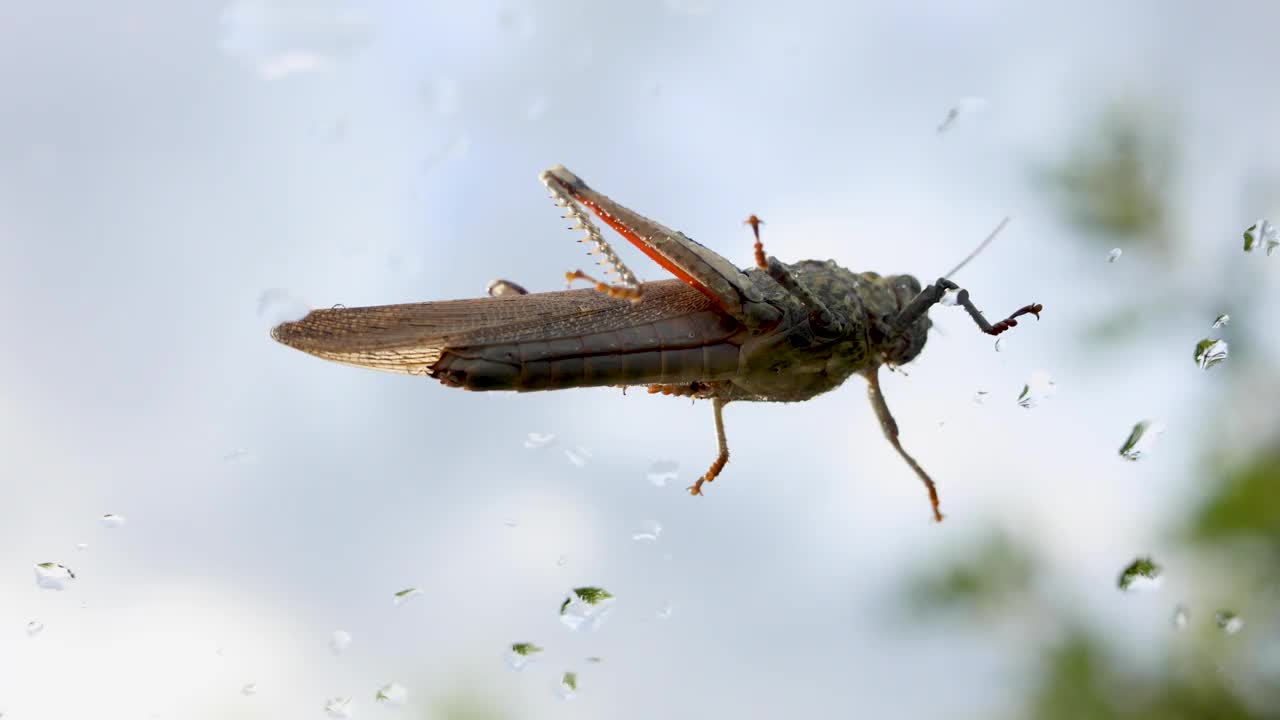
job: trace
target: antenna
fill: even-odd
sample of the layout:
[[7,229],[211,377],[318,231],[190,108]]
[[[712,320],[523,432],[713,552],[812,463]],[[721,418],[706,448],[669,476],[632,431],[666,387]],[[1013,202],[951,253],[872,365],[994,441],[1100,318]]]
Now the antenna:
[[966,265],[985,249],[1005,227],[1009,223],[1011,218],[1006,216],[972,252],[954,268],[942,277],[949,279]]

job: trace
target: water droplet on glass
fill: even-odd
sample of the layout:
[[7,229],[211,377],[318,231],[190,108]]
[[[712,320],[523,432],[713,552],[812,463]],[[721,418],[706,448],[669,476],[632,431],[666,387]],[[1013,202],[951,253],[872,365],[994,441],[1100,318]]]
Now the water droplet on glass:
[[222,461],[228,464],[248,464],[256,461],[256,456],[252,451],[242,448],[238,448],[225,453],[222,457]]
[[248,683],[241,687],[241,694],[248,697],[256,695],[258,688],[257,683]]
[[33,637],[41,633],[44,629],[44,624],[37,620],[32,620],[26,626],[26,632],[29,637]]
[[521,38],[529,38],[534,34],[535,28],[533,19],[529,13],[521,9],[507,7],[499,10],[497,17],[497,25],[500,31]]
[[492,281],[486,286],[486,293],[492,297],[497,297],[528,294],[527,290],[518,284],[511,281],[499,278]]
[[530,121],[535,121],[541,118],[549,108],[549,100],[544,97],[539,97],[530,102],[525,111],[526,118]]
[[1037,370],[1030,376],[1016,402],[1022,407],[1029,409],[1037,407],[1040,403],[1056,394],[1056,384],[1048,372],[1044,370]]
[[1228,343],[1224,340],[1212,338],[1206,338],[1197,343],[1194,356],[1195,363],[1201,369],[1206,370],[1226,360],[1228,356],[1229,348]]
[[1227,326],[1230,320],[1230,316],[1227,314],[1220,314],[1214,321],[1210,329],[1219,329]]
[[547,433],[529,432],[524,442],[525,449],[540,449],[549,446],[556,438],[555,434]]
[[398,707],[404,705],[407,700],[407,690],[403,685],[393,682],[385,685],[376,692],[375,696],[375,700],[386,705]]
[[328,645],[331,652],[336,655],[341,654],[350,647],[353,640],[352,636],[349,632],[342,630],[337,630],[332,632]]
[[562,567],[566,566],[568,562],[568,555],[562,553],[557,559],[557,566]]
[[349,125],[348,120],[344,117],[340,117],[333,120],[317,122],[312,128],[311,132],[313,137],[322,142],[329,143],[340,143],[346,139],[348,133]]
[[272,328],[284,322],[291,322],[303,319],[310,311],[310,307],[287,290],[276,288],[263,291],[259,296],[257,308],[257,317],[267,321]]
[[708,13],[711,9],[713,4],[711,0],[665,0],[665,3],[669,10],[675,13],[685,15],[702,15]]
[[657,487],[664,487],[670,482],[677,480],[679,466],[677,462],[671,461],[660,461],[652,464],[647,471],[646,476],[650,483]]
[[570,449],[566,449],[564,453],[569,462],[578,467],[584,467],[592,457],[592,453],[580,444]]
[[1150,556],[1135,559],[1123,570],[1118,579],[1118,588],[1123,591],[1150,590],[1158,588],[1163,581],[1161,575],[1163,568],[1155,563]]
[[424,157],[420,165],[422,173],[429,173],[439,166],[448,162],[465,156],[469,150],[471,142],[470,137],[464,132],[460,132],[452,137],[438,149]]
[[1215,615],[1215,624],[1227,634],[1235,634],[1242,630],[1245,622],[1234,611],[1228,610],[1219,610]]
[[1171,620],[1171,623],[1174,628],[1180,630],[1185,629],[1189,623],[1190,615],[1189,610],[1185,605],[1179,604],[1175,607]]
[[82,543],[77,543],[75,547],[79,551],[83,551],[88,549],[89,545],[86,543],[80,542]]
[[649,521],[644,528],[632,534],[632,539],[636,541],[656,541],[661,535],[663,528],[660,522],[654,521]]
[[1244,251],[1250,253],[1265,246],[1267,256],[1271,256],[1280,245],[1280,230],[1266,219],[1261,219],[1244,231]]
[[324,705],[324,711],[329,717],[343,719],[351,717],[352,711],[352,698],[348,697],[335,697],[328,700]]
[[394,593],[394,605],[398,607],[403,605],[409,602],[415,598],[422,595],[423,591],[414,587],[410,587]]
[[1113,264],[1121,257],[1123,252],[1121,248],[1114,248],[1109,251],[1107,260],[1109,264]]
[[454,80],[445,76],[439,76],[425,80],[419,84],[418,95],[429,114],[443,118],[454,114],[458,108],[458,86]]
[[577,673],[573,672],[564,672],[557,687],[557,694],[563,700],[571,700],[576,696],[578,688],[578,680]]
[[513,518],[505,518],[503,522],[504,525],[509,528],[514,528],[518,526],[518,521]]
[[1136,461],[1148,455],[1157,439],[1164,432],[1165,427],[1161,421],[1148,419],[1138,422],[1133,428],[1129,436],[1118,452],[1122,458],[1132,461]]
[[975,114],[987,108],[989,103],[986,99],[974,96],[968,96],[960,99],[955,105],[950,108],[942,121],[935,130],[939,135],[951,129],[961,117]]
[[358,4],[347,0],[302,0],[286,3],[270,2],[266,0],[239,0],[228,5],[222,13],[220,46],[223,52],[254,70],[264,79],[273,80],[299,74],[324,70],[352,56],[369,44],[373,36],[373,24]]
[[528,665],[536,660],[539,653],[543,652],[543,648],[533,643],[525,642],[523,643],[516,643],[512,645],[506,659],[508,666],[517,671],[521,670]]
[[977,391],[973,397],[973,403],[980,405],[984,404],[987,399],[989,395],[989,391]]
[[667,603],[656,613],[656,618],[659,620],[666,620],[670,619],[674,611],[674,605]]
[[103,527],[111,529],[123,527],[127,523],[127,519],[123,516],[109,513],[104,515],[100,519],[100,523]]
[[939,300],[939,304],[946,306],[953,307],[958,304],[958,299],[959,289],[953,288],[951,289],[947,289]]
[[40,588],[61,591],[72,581],[76,578],[75,574],[67,567],[58,563],[48,562],[43,562],[35,565],[34,569],[36,582]]
[[602,588],[593,587],[578,587],[562,602],[559,611],[561,622],[571,630],[577,630],[590,619],[590,626],[592,630],[598,629],[610,611],[615,596]]

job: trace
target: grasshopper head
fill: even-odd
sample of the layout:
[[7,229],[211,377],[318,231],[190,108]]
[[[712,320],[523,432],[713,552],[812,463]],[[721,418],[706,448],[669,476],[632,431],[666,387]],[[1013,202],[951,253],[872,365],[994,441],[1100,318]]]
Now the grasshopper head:
[[[886,337],[881,348],[886,359],[894,365],[903,365],[914,359],[922,350],[925,344],[931,323],[926,312],[919,319],[896,335]],[[899,311],[907,306],[922,290],[922,285],[918,279],[910,275],[892,275],[883,277],[883,281],[893,296]]]

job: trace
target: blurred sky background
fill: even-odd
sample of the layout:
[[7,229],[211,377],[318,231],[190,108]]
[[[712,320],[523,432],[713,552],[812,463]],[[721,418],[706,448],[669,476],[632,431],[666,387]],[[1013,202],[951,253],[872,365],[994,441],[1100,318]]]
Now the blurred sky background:
[[[327,698],[351,696],[353,718],[1129,717],[1145,698],[1202,698],[1221,717],[1274,717],[1280,702],[1280,593],[1271,534],[1215,546],[1196,523],[1235,471],[1280,447],[1277,317],[1279,258],[1241,252],[1243,228],[1280,212],[1279,6],[1270,3],[752,2],[201,2],[5,3],[0,14],[0,299],[6,308],[0,374],[0,711],[5,719],[323,718]],[[434,382],[328,364],[271,342],[266,332],[282,303],[368,305],[478,296],[495,276],[547,291],[586,261],[536,175],[559,162],[625,205],[681,230],[744,267],[752,261],[747,214],[764,217],[765,249],[784,260],[833,258],[850,269],[914,273],[926,283],[956,264],[1007,214],[1010,226],[958,279],[992,318],[1032,301],[1046,310],[1007,335],[998,352],[958,308],[934,309],[935,330],[918,362],[882,379],[906,446],[937,479],[947,520],[934,526],[921,484],[884,441],[859,380],[802,405],[731,404],[725,412],[732,462],[702,499],[682,491],[715,457],[710,405],[607,389],[524,395],[459,393]],[[571,587],[600,585],[617,596],[608,621],[597,630],[568,631],[555,614]],[[1156,592],[1119,592],[1118,571],[1148,553],[1166,569]],[[1263,501],[1237,501],[1268,532],[1280,527],[1280,472],[1265,471]],[[1116,450],[1144,417],[1167,427],[1150,457],[1127,463]],[[36,587],[32,565],[62,562],[79,576],[62,593]],[[1015,401],[1035,371],[1050,372],[1058,392],[1030,410]],[[1191,360],[1197,340],[1227,338],[1230,359],[1205,372]],[[544,646],[539,661],[517,673],[503,661],[512,642]],[[404,708],[376,708],[375,690],[396,681],[409,691]],[[661,268],[618,243],[642,280],[663,279]],[[1246,626],[1230,637],[1213,625],[1218,609],[1238,611]],[[659,488],[646,475],[655,462],[678,463],[680,476]],[[565,702],[555,690],[562,671],[579,672],[579,694]],[[354,637],[340,656],[327,648],[335,629]],[[524,448],[529,432],[556,435],[543,449]],[[424,594],[397,608],[392,594],[411,586]],[[1178,603],[1190,612],[1183,632],[1170,623]],[[124,527],[103,527],[104,512],[126,516]],[[658,540],[632,540],[656,520]]]

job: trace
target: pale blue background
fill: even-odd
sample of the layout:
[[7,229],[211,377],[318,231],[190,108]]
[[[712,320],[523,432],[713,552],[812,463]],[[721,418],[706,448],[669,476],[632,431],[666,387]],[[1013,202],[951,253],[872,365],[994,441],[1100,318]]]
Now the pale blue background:
[[[1238,255],[1239,231],[1266,209],[1240,206],[1242,184],[1278,171],[1277,7],[1267,3],[918,3],[771,2],[639,3],[187,3],[130,1],[107,3],[6,3],[0,14],[0,301],[5,309],[0,372],[0,708],[6,718],[320,718],[326,697],[355,694],[356,718],[380,716],[373,690],[396,679],[411,693],[402,716],[425,717],[435,701],[467,687],[513,718],[986,717],[1013,709],[1041,630],[1018,624],[995,636],[957,625],[907,625],[896,610],[906,569],[927,566],[996,523],[1035,541],[1049,559],[1049,590],[1130,642],[1135,661],[1157,655],[1177,585],[1137,600],[1114,593],[1114,571],[1137,552],[1169,552],[1160,519],[1199,496],[1187,438],[1200,431],[1197,408],[1219,380],[1192,367],[1189,342],[1212,318],[1173,316],[1128,350],[1093,355],[1078,344],[1080,326],[1145,285],[1196,280],[1152,275],[1135,249],[1113,265],[1079,249],[1030,180],[1105,99],[1148,96],[1179,111],[1188,142],[1180,235],[1203,253],[1202,282],[1214,285]],[[272,343],[257,306],[262,292],[279,287],[317,307],[473,297],[498,275],[544,291],[586,260],[535,176],[554,163],[742,264],[750,263],[749,212],[766,218],[766,248],[781,259],[833,258],[854,269],[936,276],[957,262],[1006,214],[1011,226],[960,278],[992,313],[1039,300],[1046,314],[1011,333],[999,355],[956,308],[934,311],[939,327],[918,363],[883,380],[907,446],[938,479],[948,522],[931,526],[923,489],[880,436],[861,381],[800,406],[730,405],[726,417],[733,458],[722,479],[697,501],[681,491],[714,457],[710,407],[610,389],[522,396],[462,394],[423,380],[330,365]],[[596,633],[569,634],[554,617],[566,589],[601,584],[620,597],[610,620]],[[1140,464],[1122,464],[1114,452],[1135,420],[1164,417],[1163,452]],[[1026,378],[1039,367],[1054,373],[1059,394],[1031,412],[1013,403]],[[81,578],[63,594],[36,589],[29,568],[41,560],[67,563]],[[543,662],[517,674],[502,663],[504,645],[524,639],[549,648]],[[987,100],[940,137],[935,126],[966,95]],[[680,462],[680,480],[656,489],[644,474],[655,460]],[[578,668],[583,692],[569,704],[554,697],[555,676]],[[343,628],[356,639],[340,658],[325,649],[330,631]],[[644,280],[664,273],[630,247],[622,249]],[[652,518],[666,527],[656,544],[630,540]],[[558,435],[542,452],[521,446],[531,430]],[[107,531],[95,519],[108,511],[128,516],[126,527]],[[426,595],[397,609],[391,594],[412,585]],[[583,469],[562,454],[577,444],[594,454]],[[1275,258],[1263,302],[1276,303]]]

